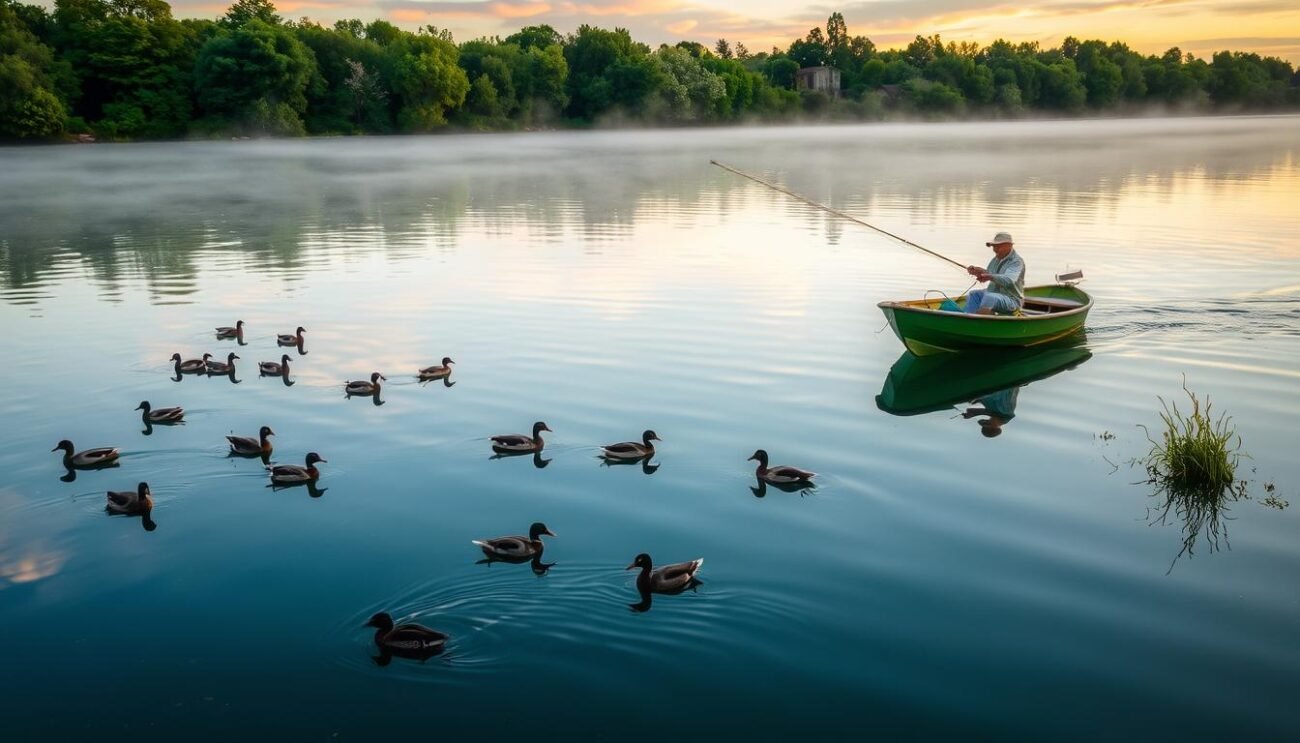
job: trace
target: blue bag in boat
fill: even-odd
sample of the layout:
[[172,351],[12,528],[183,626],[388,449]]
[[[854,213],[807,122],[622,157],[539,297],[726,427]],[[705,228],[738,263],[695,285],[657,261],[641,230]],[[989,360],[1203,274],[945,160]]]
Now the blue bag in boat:
[[939,310],[951,312],[960,312],[961,310],[957,304],[951,298],[945,298],[939,307]]

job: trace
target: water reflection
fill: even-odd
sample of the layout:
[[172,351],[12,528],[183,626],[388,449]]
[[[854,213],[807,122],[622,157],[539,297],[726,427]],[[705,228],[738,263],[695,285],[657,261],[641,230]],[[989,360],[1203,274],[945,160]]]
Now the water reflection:
[[652,463],[653,457],[653,453],[639,459],[618,459],[600,455],[596,457],[600,462],[602,467],[610,467],[639,466],[643,474],[648,475],[652,475],[662,466],[658,463]]
[[1085,338],[1081,336],[1064,345],[918,357],[906,351],[893,363],[876,401],[878,408],[893,415],[908,416],[947,410],[968,403],[974,405],[957,411],[963,419],[976,418],[984,437],[996,437],[1015,416],[1020,389],[1029,384],[1077,367],[1092,357]]
[[816,483],[807,480],[803,481],[783,483],[769,482],[761,478],[755,477],[756,485],[750,487],[752,494],[758,498],[765,498],[769,487],[787,493],[798,493],[801,497],[815,493],[817,487]]
[[1147,484],[1156,486],[1150,497],[1157,501],[1158,505],[1147,507],[1147,524],[1164,526],[1172,522],[1180,523],[1182,537],[1181,548],[1170,563],[1167,575],[1183,556],[1193,557],[1198,541],[1202,542],[1210,554],[1224,547],[1231,548],[1228,539],[1227,521],[1231,520],[1229,513],[1231,504],[1248,497],[1246,481],[1239,481],[1219,490],[1179,486],[1149,468]]
[[477,560],[474,564],[491,566],[496,563],[503,563],[515,565],[522,564],[529,564],[533,573],[539,576],[544,575],[557,563],[553,562],[542,562],[542,553],[530,556],[509,556],[493,555]]
[[274,492],[293,489],[304,488],[311,498],[320,498],[330,489],[320,487],[316,481],[309,481],[305,482],[294,482],[290,483],[282,482],[271,482],[266,486]]
[[[834,208],[881,213],[901,204],[918,214],[948,215],[955,208],[997,212],[1035,202],[1043,213],[1094,224],[1134,197],[1157,205],[1190,188],[1262,179],[1292,167],[1293,121],[1225,120],[1212,122],[1134,121],[1084,127],[1074,123],[1025,125],[1009,145],[1002,125],[968,125],[922,133],[907,125],[872,126],[871,138],[889,145],[862,150],[862,127],[818,132],[814,148],[803,130],[644,133],[593,138],[589,133],[536,135],[510,159],[499,158],[499,141],[420,138],[402,142],[267,142],[234,148],[155,145],[150,149],[77,151],[9,150],[0,191],[0,296],[13,303],[32,303],[48,296],[36,290],[56,280],[90,277],[104,296],[117,301],[126,280],[143,277],[156,304],[192,301],[205,256],[242,261],[244,270],[298,277],[311,262],[304,254],[314,247],[358,256],[381,247],[396,261],[425,255],[424,247],[454,248],[468,229],[501,235],[520,228],[551,239],[577,232],[595,243],[626,235],[645,213],[669,207],[690,214],[704,204],[732,212],[747,187],[720,179],[699,164],[717,152],[720,140],[760,152],[763,171],[780,174],[786,185]],[[843,226],[805,210],[792,212],[835,244]],[[612,158],[635,162],[635,179],[609,173]],[[206,178],[191,178],[195,157],[204,158]],[[948,162],[949,168],[917,168],[917,159]],[[1051,155],[1056,165],[1045,175],[1038,152]],[[309,177],[321,171],[349,173],[347,178]],[[892,177],[863,179],[864,170]],[[423,175],[435,169],[442,177],[432,182]],[[493,168],[482,167],[491,149]],[[93,167],[96,179],[80,177]]]
[[[489,460],[507,459],[525,457],[529,456],[530,452],[499,450],[494,448],[494,452],[489,458]],[[542,469],[550,464],[552,458],[543,458],[541,450],[530,453],[534,468]]]

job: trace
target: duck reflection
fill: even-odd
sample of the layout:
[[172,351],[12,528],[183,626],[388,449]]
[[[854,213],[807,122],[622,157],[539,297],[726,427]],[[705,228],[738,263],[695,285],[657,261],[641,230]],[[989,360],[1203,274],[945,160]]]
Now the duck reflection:
[[769,487],[787,493],[798,493],[801,497],[815,493],[817,486],[813,481],[804,481],[785,483],[770,483],[760,478],[756,478],[756,485],[750,487],[752,494],[757,498],[766,497]]
[[507,459],[525,457],[531,455],[533,466],[538,469],[542,469],[548,466],[552,460],[549,458],[542,458],[542,451],[526,452],[513,452],[494,449],[494,454],[489,457],[489,460]]
[[271,462],[271,452],[260,452],[246,453],[229,450],[226,455],[227,459],[259,459],[263,465],[269,467]]
[[443,377],[427,378],[417,378],[419,386],[427,386],[434,382],[438,382],[446,388],[451,388],[457,383],[448,376]]
[[601,461],[601,467],[613,467],[634,466],[639,465],[643,474],[648,475],[654,474],[659,468],[660,464],[656,463],[652,463],[653,454],[639,459],[614,459],[601,455],[596,458]]
[[485,557],[476,561],[475,565],[486,565],[490,566],[495,563],[518,564],[529,564],[532,571],[536,575],[541,576],[546,574],[556,563],[554,562],[542,562],[540,553],[532,556],[526,556],[508,557],[496,555],[489,557]]
[[1031,348],[944,354],[922,357],[905,352],[894,363],[876,399],[877,407],[891,415],[908,416],[951,410],[956,406],[970,406],[957,409],[963,419],[976,419],[983,437],[993,438],[1000,435],[1004,427],[1015,417],[1020,389],[1029,384],[1077,367],[1092,357],[1085,338],[1080,336],[1062,344]]
[[287,483],[272,482],[266,486],[274,492],[278,492],[283,490],[300,489],[304,489],[311,498],[320,498],[330,489],[319,487],[318,483],[314,481],[307,482]]

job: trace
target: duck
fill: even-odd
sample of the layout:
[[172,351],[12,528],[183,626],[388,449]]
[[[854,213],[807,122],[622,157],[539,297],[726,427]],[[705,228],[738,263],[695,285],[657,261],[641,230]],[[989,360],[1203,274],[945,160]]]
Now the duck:
[[380,612],[373,615],[364,627],[376,627],[374,639],[376,645],[383,651],[397,655],[428,656],[438,654],[445,648],[449,635],[418,624],[407,624],[395,625],[391,615],[385,612]]
[[226,362],[207,360],[207,373],[210,375],[224,375],[233,374],[235,370],[235,366],[234,361],[241,358],[233,352],[228,354]]
[[305,328],[298,326],[295,334],[277,334],[277,343],[281,346],[294,346],[301,345],[304,341],[302,334],[305,332]]
[[653,430],[644,430],[641,443],[630,441],[607,445],[602,447],[602,455],[610,459],[633,460],[647,458],[655,455],[655,448],[651,441],[662,441]]
[[473,544],[479,546],[487,557],[493,559],[523,559],[540,556],[544,549],[544,545],[540,539],[540,535],[556,536],[544,523],[536,522],[530,528],[528,536],[506,536],[482,540],[472,540]]
[[94,448],[74,453],[74,446],[70,440],[63,439],[51,451],[64,450],[64,464],[69,468],[87,468],[100,466],[117,460],[120,454],[119,448],[111,447]]
[[553,432],[543,421],[536,421],[533,426],[531,436],[516,434],[495,435],[490,438],[494,450],[504,453],[516,453],[539,452],[544,448],[544,442],[540,435],[541,431]]
[[370,381],[348,381],[345,386],[345,390],[348,395],[366,396],[373,395],[377,395],[380,391],[381,387],[379,383],[380,380],[387,381],[386,377],[377,372],[371,374]]
[[815,477],[816,473],[792,466],[780,465],[768,467],[769,456],[765,450],[759,449],[750,457],[749,461],[757,460],[756,476],[761,480],[777,485],[806,482]]
[[290,358],[287,354],[283,354],[280,363],[263,361],[258,363],[259,372],[263,375],[268,376],[288,376],[289,372],[289,364]]
[[107,494],[106,509],[111,513],[115,514],[138,515],[148,513],[153,507],[149,485],[145,482],[140,482],[136,491],[125,491],[115,492],[110,490]]
[[225,437],[229,443],[232,453],[246,456],[269,455],[273,447],[268,437],[274,435],[274,431],[267,426],[261,426],[258,438],[229,435]]
[[703,563],[703,559],[699,558],[686,562],[670,564],[654,569],[650,555],[646,553],[638,554],[633,562],[626,570],[640,568],[641,571],[636,580],[638,591],[644,594],[651,593],[676,593],[692,587],[699,582],[696,576]]
[[171,407],[152,409],[148,401],[142,401],[136,410],[143,410],[142,417],[146,423],[176,423],[182,421],[184,414],[183,408],[179,407]]
[[439,365],[421,368],[418,373],[419,380],[430,380],[443,378],[451,374],[451,370],[450,365],[456,363],[449,357],[444,357]]
[[244,321],[239,319],[234,327],[218,327],[215,329],[217,338],[234,338],[242,336]]
[[203,373],[207,370],[208,361],[211,357],[211,353],[205,353],[201,359],[182,360],[180,353],[176,353],[170,358],[175,364],[177,372],[184,373]]
[[327,462],[315,452],[311,452],[306,455],[305,466],[289,465],[282,464],[269,467],[270,475],[273,484],[289,485],[313,482],[319,478],[319,472],[313,465],[318,462]]

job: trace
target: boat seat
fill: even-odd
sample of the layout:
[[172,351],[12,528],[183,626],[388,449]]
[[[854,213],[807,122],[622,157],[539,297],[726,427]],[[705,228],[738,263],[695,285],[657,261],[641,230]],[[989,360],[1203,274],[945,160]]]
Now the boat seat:
[[1062,312],[1080,307],[1082,304],[1076,300],[1068,299],[1041,297],[1026,297],[1022,311],[1026,314],[1049,314],[1055,312]]

